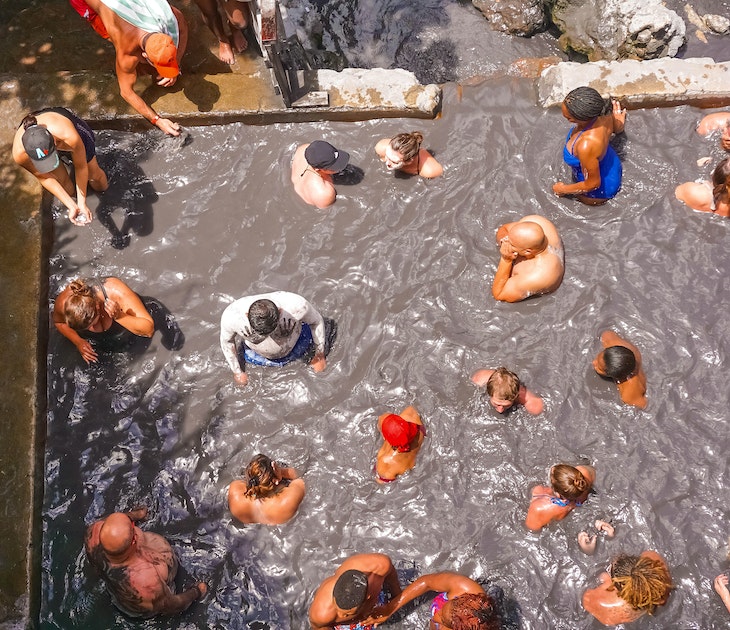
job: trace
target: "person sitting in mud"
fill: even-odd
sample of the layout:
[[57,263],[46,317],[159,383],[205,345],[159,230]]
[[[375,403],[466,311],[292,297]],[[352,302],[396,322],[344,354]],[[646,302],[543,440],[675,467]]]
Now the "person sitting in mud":
[[53,322],[58,331],[73,343],[87,364],[98,360],[97,349],[113,349],[121,345],[129,333],[142,337],[151,337],[154,332],[154,322],[139,296],[118,278],[109,277],[102,280],[90,279],[78,279],[71,282],[56,298],[53,313]]
[[528,529],[536,532],[551,522],[563,520],[574,509],[581,506],[587,499],[592,490],[595,479],[595,469],[590,466],[579,465],[575,467],[567,464],[557,464],[551,468],[550,475],[551,486],[536,486],[532,491],[532,496],[525,523]]
[[562,243],[555,226],[547,219],[538,215],[528,215],[518,221],[502,225],[497,231],[496,237],[500,252],[500,259],[495,275],[492,287],[492,293],[495,299],[508,302],[517,302],[532,296],[552,292],[558,288],[562,281],[564,270],[564,257]]
[[472,375],[471,380],[478,387],[486,387],[486,391],[490,398],[489,401],[491,406],[500,413],[504,413],[518,405],[523,405],[527,412],[535,416],[543,411],[544,406],[542,398],[527,389],[521,382],[518,376],[504,367],[500,367],[496,369],[480,369]]
[[186,49],[188,30],[187,24],[181,12],[168,4],[167,0],[147,0],[143,3],[131,4],[123,0],[84,0],[90,9],[98,15],[116,51],[116,72],[122,98],[141,115],[167,134],[175,136],[180,135],[180,125],[166,118],[161,118],[133,89],[139,74],[148,73],[154,75],[158,86],[169,87],[174,85],[180,72],[179,63]]
[[563,152],[563,158],[566,164],[571,167],[574,183],[569,184],[559,181],[553,185],[553,192],[559,196],[574,195],[583,203],[591,205],[600,205],[616,195],[621,187],[622,167],[619,157],[609,143],[612,135],[623,132],[626,115],[626,111],[617,100],[604,99],[595,89],[588,87],[580,87],[571,91],[565,98],[562,104],[562,114],[569,122],[574,123],[567,136]]
[[[245,362],[270,366],[284,365],[305,355],[314,344],[315,353],[310,363],[315,372],[321,372],[326,368],[325,349],[325,325],[322,316],[305,298],[290,292],[278,291],[277,292],[245,297],[235,301],[224,310],[221,319],[220,345],[227,362],[233,372],[235,381],[241,385],[247,385],[248,379],[245,370]],[[244,361],[239,361],[236,343],[238,336],[243,340]]]
[[720,145],[725,151],[730,151],[730,112],[719,112],[707,115],[701,120],[696,129],[697,133],[705,137],[716,131],[721,130]]
[[229,487],[228,498],[229,509],[235,518],[245,524],[256,523],[275,525],[286,523],[294,516],[305,495],[305,485],[295,469],[281,464],[262,454],[257,454],[245,469],[244,480],[234,480]]
[[381,139],[376,145],[375,150],[377,154],[385,164],[388,170],[396,171],[409,175],[418,175],[425,178],[436,178],[443,174],[443,167],[426,149],[422,148],[423,136],[419,131],[410,133],[401,133],[392,138]]
[[324,580],[315,593],[309,612],[309,619],[312,630],[328,629],[347,630],[354,628],[358,630],[371,630],[373,625],[361,623],[370,616],[376,606],[381,606],[387,602],[386,590],[391,599],[400,595],[401,591],[396,570],[388,556],[378,553],[353,555],[344,561],[333,575]]
[[607,626],[613,626],[632,622],[647,614],[652,615],[658,606],[665,604],[673,587],[667,564],[661,556],[653,551],[644,551],[638,556],[620,555],[612,561],[607,572],[600,574],[600,586],[585,591],[582,601],[584,609],[592,615],[601,623]]
[[675,197],[694,210],[714,213],[722,217],[730,217],[730,158],[726,158],[719,163],[713,172],[711,181],[704,180],[683,183],[675,189]]
[[377,482],[382,484],[393,482],[398,477],[415,466],[417,456],[425,438],[425,432],[421,418],[414,406],[408,406],[398,415],[390,413],[381,415],[378,420],[378,427],[384,439],[378,453],[375,468]]
[[300,146],[296,149],[292,163],[291,180],[296,192],[307,204],[315,206],[319,209],[324,209],[335,203],[336,193],[332,176],[342,171],[347,167],[350,157],[348,153],[338,150],[329,143],[322,141],[316,141]]
[[611,330],[607,330],[601,334],[600,339],[604,349],[596,357],[593,362],[593,367],[598,375],[616,382],[621,400],[625,403],[643,409],[647,407],[646,388],[646,377],[643,371],[641,355],[638,348]]
[[203,581],[179,594],[174,593],[174,582],[178,567],[178,561],[174,551],[167,540],[159,534],[143,531],[135,524],[147,517],[147,507],[142,507],[126,513],[114,513],[94,523],[87,528],[85,539],[85,550],[90,563],[100,572],[115,606],[128,616],[138,618],[148,618],[158,615],[173,615],[184,611],[195,601],[203,598],[207,592],[207,586]]
[[442,630],[499,630],[503,627],[500,606],[484,589],[481,585],[467,577],[453,572],[441,572],[421,576],[403,589],[402,593],[383,606],[375,609],[368,622],[380,624],[408,603],[430,591],[439,593],[431,603],[431,622],[430,627]]
[[[87,225],[93,218],[86,199],[88,185],[98,193],[108,189],[107,175],[100,167],[96,157],[95,136],[89,125],[66,108],[54,107],[36,111],[24,117],[14,137],[12,151],[14,161],[37,178],[41,185],[67,207],[69,220],[76,225]],[[59,152],[69,153],[74,170],[74,182],[64,164],[60,159]]]

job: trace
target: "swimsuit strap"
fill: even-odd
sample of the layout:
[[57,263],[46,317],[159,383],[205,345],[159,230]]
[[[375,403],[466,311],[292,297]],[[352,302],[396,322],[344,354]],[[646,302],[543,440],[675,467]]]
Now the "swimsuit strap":
[[[574,147],[577,141],[583,133],[591,128],[596,121],[597,117],[590,122],[590,124],[580,131],[573,140],[571,146],[568,150],[569,153],[575,157],[572,150]],[[570,135],[577,126],[573,126],[569,132],[568,137],[566,140],[566,148],[568,148],[568,143],[570,139]]]
[[550,497],[550,502],[555,505],[562,507],[567,507],[570,505],[571,501],[563,499],[559,497]]

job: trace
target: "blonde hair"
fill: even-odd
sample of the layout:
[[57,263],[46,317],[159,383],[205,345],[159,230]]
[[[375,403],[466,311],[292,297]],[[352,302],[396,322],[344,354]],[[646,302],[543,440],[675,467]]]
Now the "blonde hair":
[[416,131],[408,133],[401,133],[393,137],[390,141],[390,148],[403,156],[403,162],[407,162],[417,156],[423,141],[423,136],[421,132]]
[[591,484],[589,482],[579,469],[569,465],[563,464],[556,464],[551,471],[551,485],[554,491],[558,493],[562,498],[571,501],[575,501],[591,488]]
[[611,579],[612,585],[608,590],[615,590],[620,598],[624,600],[633,609],[653,614],[657,606],[664,604],[673,586],[669,572],[664,562],[654,558],[638,556],[620,555],[612,562]]
[[71,294],[66,300],[64,306],[64,316],[67,325],[74,330],[86,330],[92,323],[98,312],[98,302],[93,289],[85,279],[78,279],[71,282],[69,286]]
[[271,494],[277,486],[276,481],[277,481],[273,466],[272,460],[267,456],[262,454],[257,454],[248,465],[245,471],[245,477],[246,489],[244,495],[250,498],[262,499]]

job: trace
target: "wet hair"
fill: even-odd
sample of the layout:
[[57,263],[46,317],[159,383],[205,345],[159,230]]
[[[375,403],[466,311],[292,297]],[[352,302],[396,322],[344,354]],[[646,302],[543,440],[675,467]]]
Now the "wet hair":
[[403,157],[403,162],[407,162],[414,158],[418,153],[423,140],[423,136],[421,132],[417,132],[405,133],[401,133],[393,137],[390,141],[389,145],[391,149],[400,153]]
[[558,493],[562,498],[571,501],[575,501],[588,490],[591,490],[591,485],[584,475],[575,467],[565,464],[556,464],[551,471],[551,485],[554,491]]
[[260,299],[252,303],[248,312],[248,319],[254,331],[262,335],[267,335],[274,331],[278,325],[279,315],[279,309],[271,300],[265,299]]
[[25,116],[21,122],[21,125],[25,131],[30,127],[38,125],[38,121],[35,115],[31,113]]
[[82,279],[78,279],[71,282],[69,286],[71,294],[66,300],[64,306],[64,315],[66,323],[69,327],[76,331],[85,330],[89,327],[97,315],[98,311],[98,302],[93,289],[89,284],[87,280]]
[[359,607],[366,599],[368,587],[368,579],[366,574],[357,570],[349,570],[340,575],[333,588],[333,595],[336,606],[342,610],[351,610]]
[[501,616],[493,599],[486,594],[467,594],[456,597],[452,600],[451,613],[451,630],[499,630],[502,626]]
[[612,586],[608,588],[617,592],[618,596],[634,609],[653,614],[656,607],[664,603],[670,591],[673,587],[670,574],[665,564],[658,559],[638,556],[620,555],[613,562],[610,570]]
[[250,498],[261,499],[267,497],[276,487],[276,475],[273,468],[273,462],[268,456],[261,454],[257,454],[251,461],[246,468],[244,472],[246,487],[245,496]]
[[719,163],[713,172],[712,178],[713,190],[713,198],[716,205],[721,201],[730,202],[730,158],[726,158]]
[[567,110],[573,118],[579,121],[587,121],[606,114],[611,110],[611,103],[610,99],[605,99],[593,88],[585,86],[574,89],[568,93],[563,102]]
[[486,390],[490,397],[496,396],[503,400],[515,401],[518,397],[521,383],[516,374],[503,367],[500,367],[495,370],[488,380],[486,386]]
[[628,379],[633,373],[636,367],[636,358],[634,354],[630,349],[623,346],[612,346],[605,349],[603,353],[606,376],[618,382],[622,382]]

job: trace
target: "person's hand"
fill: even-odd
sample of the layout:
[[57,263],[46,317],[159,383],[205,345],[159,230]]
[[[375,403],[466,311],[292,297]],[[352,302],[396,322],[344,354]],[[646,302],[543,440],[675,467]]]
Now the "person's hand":
[[282,318],[279,322],[279,329],[283,337],[289,337],[293,331],[295,326],[296,326],[297,320],[290,318]]
[[514,249],[510,242],[508,237],[503,237],[500,242],[500,254],[506,261],[513,262],[517,258],[518,254]]
[[202,600],[208,592],[208,588],[207,584],[203,582],[198,582],[196,586],[200,594],[198,600]]
[[234,379],[237,384],[241,386],[246,386],[248,382],[248,377],[246,373],[242,372],[238,374],[234,374]]
[[133,522],[137,522],[146,519],[148,515],[148,510],[147,506],[139,506],[126,513]]
[[96,362],[98,358],[97,354],[94,349],[91,343],[87,340],[81,340],[76,346],[82,357],[86,362],[88,364],[92,362]]
[[104,302],[104,308],[106,312],[112,319],[116,319],[123,314],[121,307],[118,303],[110,298],[106,298]]
[[310,364],[313,370],[318,373],[322,372],[326,366],[326,360],[324,354],[316,354],[312,360]]
[[595,551],[596,547],[596,534],[590,535],[586,531],[581,531],[578,535],[577,539],[580,548],[584,553],[588,555],[592,555]]
[[181,129],[179,124],[166,118],[159,118],[156,122],[156,126],[164,132],[169,135],[174,136],[179,136]]
[[616,99],[612,99],[612,111],[614,118],[623,124],[625,121],[627,110],[621,106],[621,103]]
[[730,579],[726,573],[722,573],[715,578],[713,583],[715,591],[722,597],[730,595],[728,588],[728,584]]
[[561,196],[569,194],[566,189],[567,187],[566,183],[560,182],[556,182],[553,186],[553,191],[556,195]]
[[605,536],[610,539],[614,537],[615,533],[615,528],[608,522],[601,520],[595,520],[595,526],[598,532],[605,532]]
[[73,206],[75,207],[68,210],[68,218],[74,225],[81,226],[86,225],[92,221],[92,215],[90,210],[86,204]]
[[175,84],[177,80],[177,76],[171,78],[159,77],[156,81],[157,85],[163,87],[171,87]]

